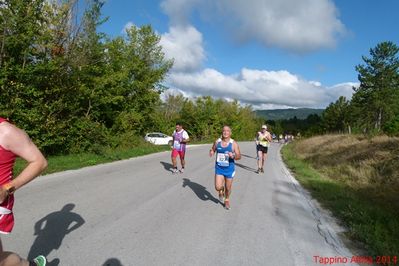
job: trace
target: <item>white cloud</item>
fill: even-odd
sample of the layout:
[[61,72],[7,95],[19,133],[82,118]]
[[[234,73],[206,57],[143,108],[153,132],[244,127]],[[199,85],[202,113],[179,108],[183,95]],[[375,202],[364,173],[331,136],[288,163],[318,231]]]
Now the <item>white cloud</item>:
[[165,53],[166,58],[170,59],[174,59],[173,71],[191,71],[199,69],[202,65],[205,58],[205,52],[203,46],[203,40],[202,35],[197,29],[189,25],[184,26],[173,26],[169,28],[169,32],[165,33],[161,37],[160,45],[162,46]]
[[301,1],[293,0],[221,0],[217,1],[205,0],[164,0],[161,6],[172,22],[168,32],[163,34],[161,38],[161,43],[167,58],[174,58],[174,65],[167,81],[171,93],[181,93],[187,97],[193,97],[205,95],[227,99],[236,99],[243,104],[251,104],[257,109],[308,107],[323,108],[342,95],[350,99],[352,94],[352,87],[356,83],[344,83],[329,87],[324,86],[318,81],[308,81],[296,75],[284,70],[278,71],[271,71],[243,68],[238,74],[226,75],[214,69],[208,68],[202,69],[206,57],[204,46],[203,36],[189,21],[190,15],[194,9],[208,20],[228,26],[233,34],[242,41],[250,41],[255,40],[267,46],[277,47],[300,53],[334,46],[338,36],[344,32],[345,28],[339,20],[335,6],[330,0],[305,0]]
[[133,26],[134,26],[136,25],[132,22],[127,22],[124,26],[122,30],[121,29],[121,34],[126,34],[127,30]]
[[291,106],[282,105],[274,104],[260,104],[258,105],[253,105],[253,109],[256,110],[266,110],[283,109],[287,109],[294,108]]
[[343,83],[337,84],[333,86],[328,88],[327,92],[330,97],[338,99],[337,98],[340,96],[344,96],[349,100],[351,99],[354,91],[353,92],[353,87],[359,87],[359,83],[349,82],[345,83]]
[[276,47],[299,53],[309,52],[323,48],[329,48],[334,47],[338,38],[343,35],[346,31],[345,27],[339,19],[337,10],[334,4],[331,0],[240,0],[221,0],[217,1],[203,0],[164,0],[161,5],[165,12],[170,18],[172,25],[187,25],[189,22],[189,17],[194,9],[209,21],[213,21],[215,25],[221,24],[226,26],[230,29],[230,33],[239,41],[244,42],[255,40],[269,47]]
[[241,1],[221,0],[221,8],[226,15],[235,19],[231,20],[231,26],[237,34],[237,37],[244,41],[256,40],[267,46],[277,47],[300,53],[313,51],[322,48],[330,48],[335,46],[337,37],[345,32],[345,28],[338,18],[336,9],[332,1],[328,0],[308,0],[304,1],[292,0],[259,0]]
[[178,25],[183,26],[189,24],[189,17],[193,8],[201,4],[201,0],[165,0],[161,3],[161,7],[165,13],[169,16],[172,25]]
[[230,99],[234,98],[245,104],[251,104],[256,108],[274,108],[305,107],[324,108],[331,102],[335,101],[341,95],[350,98],[352,94],[352,86],[357,85],[354,83],[339,84],[330,88],[322,86],[321,84],[313,81],[307,81],[286,71],[272,71],[258,70],[243,68],[238,75],[225,75],[213,69],[205,69],[199,72],[190,73],[172,72],[168,79],[169,85],[175,90],[185,91],[186,95],[195,96],[208,95],[219,98]]

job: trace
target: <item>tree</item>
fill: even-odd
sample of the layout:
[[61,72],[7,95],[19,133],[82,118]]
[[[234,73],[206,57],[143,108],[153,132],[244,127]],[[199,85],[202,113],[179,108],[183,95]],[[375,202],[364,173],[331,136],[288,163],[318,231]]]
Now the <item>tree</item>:
[[391,42],[383,42],[378,44],[375,48],[370,49],[370,58],[363,56],[364,64],[356,65],[356,69],[359,73],[358,78],[360,82],[360,86],[354,89],[355,92],[352,99],[351,106],[358,124],[367,130],[374,129],[379,132],[384,125],[392,120],[399,112],[399,61],[397,54],[399,50],[398,46]]
[[349,115],[349,102],[344,96],[340,96],[338,100],[334,103],[332,103],[323,111],[322,116],[322,122],[324,127],[327,132],[336,132],[343,133],[348,127],[348,131],[350,134]]
[[[123,102],[120,107],[125,110],[124,117],[128,118],[136,124],[135,132],[142,134],[155,123],[152,121],[147,121],[152,118],[152,114],[160,104],[160,94],[165,88],[162,84],[163,79],[173,64],[172,60],[166,60],[162,48],[159,44],[160,38],[153,30],[150,25],[139,27],[133,26],[128,29],[126,38],[119,37],[111,42],[112,45],[106,46],[110,55],[116,55],[117,62],[113,61],[115,57],[110,57],[109,63],[111,67],[111,76],[107,76],[107,82],[112,81],[114,75],[119,78],[117,86],[118,90],[114,91],[114,95],[118,95],[123,97]],[[120,127],[121,123],[114,124],[114,130],[131,130],[132,128],[125,129]],[[124,120],[120,116],[119,121]]]
[[165,60],[159,41],[160,37],[148,26],[130,28],[125,37],[109,38],[98,31],[98,26],[107,20],[101,16],[102,0],[87,0],[83,11],[78,9],[78,0],[3,0],[0,5],[0,115],[10,118],[27,131],[38,146],[47,154],[57,154],[71,152],[89,151],[95,146],[104,146],[110,143],[109,138],[127,132],[134,134],[141,134],[155,124],[154,111],[160,104],[160,93],[163,89],[162,82],[173,61]]

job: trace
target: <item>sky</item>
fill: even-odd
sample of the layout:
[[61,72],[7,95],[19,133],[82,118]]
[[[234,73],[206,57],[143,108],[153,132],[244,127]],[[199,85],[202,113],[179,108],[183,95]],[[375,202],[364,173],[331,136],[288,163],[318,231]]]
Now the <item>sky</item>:
[[391,41],[399,45],[399,32],[396,27],[399,23],[399,1],[393,0],[253,0],[107,0],[102,10],[103,16],[108,17],[108,21],[101,25],[99,30],[113,37],[124,35],[126,27],[133,26],[151,25],[156,33],[161,36],[160,43],[167,59],[174,59],[174,65],[163,82],[169,89],[164,93],[169,94],[180,93],[187,97],[210,96],[229,100],[236,99],[243,104],[250,104],[256,109],[301,108],[324,108],[342,96],[351,98],[354,86],[359,86],[355,65],[363,64],[362,56],[370,57],[369,50],[384,41]]

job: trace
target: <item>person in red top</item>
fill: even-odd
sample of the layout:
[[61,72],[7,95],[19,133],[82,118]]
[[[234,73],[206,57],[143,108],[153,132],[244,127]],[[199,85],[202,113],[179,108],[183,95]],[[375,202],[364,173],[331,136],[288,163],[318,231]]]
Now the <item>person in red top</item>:
[[[12,210],[14,202],[14,192],[38,176],[47,166],[47,162],[43,155],[36,146],[30,139],[26,133],[5,119],[0,117],[0,233],[7,234],[11,232],[14,224],[14,218]],[[25,260],[15,253],[4,251],[0,240],[0,265],[28,266],[33,265],[42,266],[46,265],[46,258],[43,256],[38,256],[32,261]],[[20,157],[27,161],[27,165],[18,176],[13,177],[13,169],[16,157]]]

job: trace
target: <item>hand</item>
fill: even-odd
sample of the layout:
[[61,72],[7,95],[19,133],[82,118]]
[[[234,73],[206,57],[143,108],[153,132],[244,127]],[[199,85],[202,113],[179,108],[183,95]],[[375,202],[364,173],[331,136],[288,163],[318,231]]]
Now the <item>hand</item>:
[[8,191],[2,187],[0,187],[0,204],[4,202],[7,198],[8,196]]
[[228,156],[233,159],[235,155],[233,154],[235,153],[229,152],[228,151]]
[[214,155],[214,151],[212,148],[209,152],[209,156],[212,157]]

